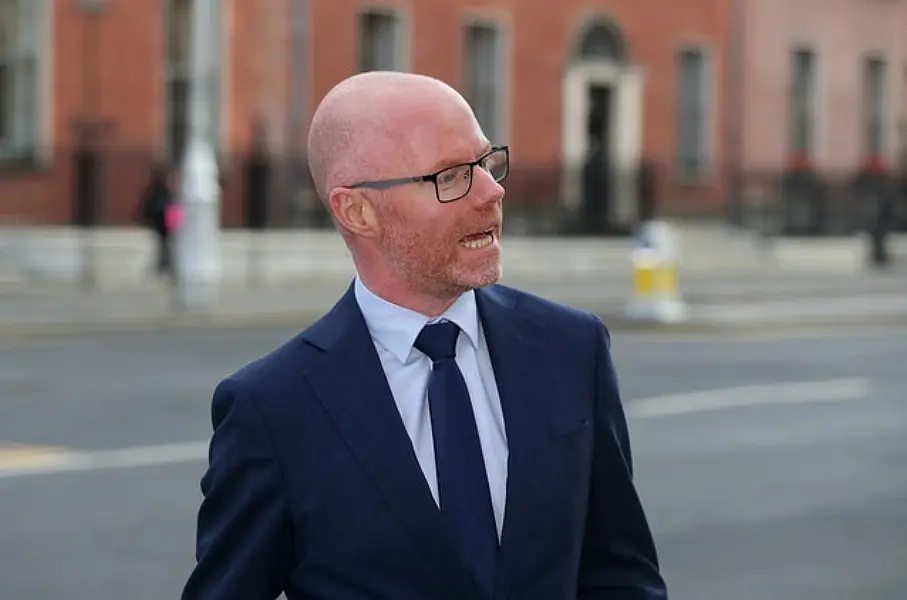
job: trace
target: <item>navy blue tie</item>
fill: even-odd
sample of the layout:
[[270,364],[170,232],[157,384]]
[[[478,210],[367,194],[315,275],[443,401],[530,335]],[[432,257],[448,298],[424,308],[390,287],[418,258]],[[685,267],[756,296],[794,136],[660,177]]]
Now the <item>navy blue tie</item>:
[[440,503],[442,518],[457,543],[462,556],[473,572],[485,598],[492,598],[493,591],[498,540],[494,514],[479,436],[466,383],[455,360],[456,344],[461,329],[454,323],[445,322],[425,326],[417,338],[414,346],[434,361],[428,385],[428,393],[437,470]]

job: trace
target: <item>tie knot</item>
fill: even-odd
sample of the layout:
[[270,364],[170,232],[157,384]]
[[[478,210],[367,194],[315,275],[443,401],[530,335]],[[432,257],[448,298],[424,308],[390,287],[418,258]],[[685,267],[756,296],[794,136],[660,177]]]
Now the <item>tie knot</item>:
[[414,343],[414,347],[429,357],[434,363],[447,358],[454,358],[456,354],[456,343],[461,329],[453,322],[447,321],[440,323],[426,325],[422,330]]

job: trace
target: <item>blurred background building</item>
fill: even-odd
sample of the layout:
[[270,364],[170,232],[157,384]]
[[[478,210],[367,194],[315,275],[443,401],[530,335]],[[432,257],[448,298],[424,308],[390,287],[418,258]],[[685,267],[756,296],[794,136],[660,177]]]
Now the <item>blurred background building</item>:
[[[907,106],[907,4],[899,0],[618,0],[543,2],[524,0],[388,0],[372,3],[347,0],[221,0],[212,30],[220,61],[208,76],[216,125],[210,133],[219,155],[223,188],[222,221],[225,227],[322,227],[328,224],[306,178],[304,143],[309,115],[322,95],[339,80],[358,71],[380,69],[412,70],[436,76],[459,88],[472,104],[490,139],[512,144],[514,167],[508,190],[512,226],[529,233],[626,233],[647,216],[715,216],[773,233],[812,234],[848,233],[864,227],[877,190],[884,186],[896,204],[895,223],[907,228],[904,206]],[[134,225],[138,201],[154,163],[179,163],[186,136],[189,40],[193,0],[0,0],[0,216],[20,223]]]
[[743,180],[743,212],[753,217],[764,195],[778,185],[778,173],[784,173],[780,185],[789,191],[788,202],[775,213],[773,227],[789,233],[851,233],[871,219],[874,206],[868,197],[873,183],[890,174],[900,181],[890,193],[899,197],[894,226],[907,228],[907,214],[904,210],[904,178],[907,155],[907,38],[903,34],[907,20],[907,4],[897,0],[748,0],[740,10],[744,43],[744,59],[736,76],[742,92],[731,136],[738,136]]

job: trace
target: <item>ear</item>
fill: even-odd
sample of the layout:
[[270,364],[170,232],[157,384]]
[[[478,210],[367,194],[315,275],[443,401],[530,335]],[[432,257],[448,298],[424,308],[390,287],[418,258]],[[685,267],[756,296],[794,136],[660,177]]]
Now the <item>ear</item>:
[[378,232],[378,220],[373,207],[366,197],[358,190],[352,190],[348,188],[339,187],[332,190],[329,197],[330,209],[337,223],[352,234],[360,237],[369,238],[375,237]]

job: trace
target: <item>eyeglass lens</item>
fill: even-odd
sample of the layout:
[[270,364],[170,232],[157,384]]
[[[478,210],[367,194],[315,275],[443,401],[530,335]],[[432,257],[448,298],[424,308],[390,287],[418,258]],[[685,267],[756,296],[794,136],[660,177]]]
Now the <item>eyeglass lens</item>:
[[[470,191],[472,180],[472,168],[469,164],[452,167],[438,174],[436,184],[437,184],[438,198],[441,202],[448,202],[456,200],[466,195]],[[501,182],[507,175],[509,166],[506,150],[500,149],[489,154],[479,166],[487,171],[497,182]]]

